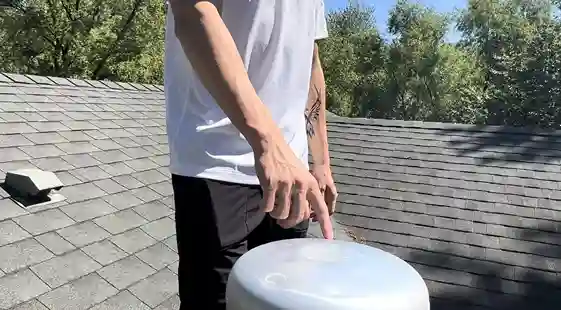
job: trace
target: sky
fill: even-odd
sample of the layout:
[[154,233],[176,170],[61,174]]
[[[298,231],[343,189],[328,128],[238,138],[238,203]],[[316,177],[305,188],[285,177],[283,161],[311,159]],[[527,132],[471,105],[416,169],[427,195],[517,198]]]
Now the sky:
[[[397,2],[396,0],[359,0],[359,3],[373,7],[375,11],[375,16],[378,27],[382,34],[385,36],[387,27],[387,20],[389,12]],[[412,0],[428,7],[432,7],[438,11],[443,12],[453,12],[458,9],[464,8],[468,0]],[[347,5],[347,0],[325,0],[326,8],[328,11],[343,8]],[[450,41],[456,41],[459,39],[459,35],[453,31],[450,31],[447,38]]]

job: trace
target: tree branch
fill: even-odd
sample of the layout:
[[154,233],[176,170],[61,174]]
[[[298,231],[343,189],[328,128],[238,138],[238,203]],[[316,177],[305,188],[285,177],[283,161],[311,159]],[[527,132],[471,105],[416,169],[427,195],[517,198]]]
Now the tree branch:
[[136,16],[138,10],[142,4],[144,0],[136,0],[131,11],[129,15],[118,34],[116,39],[110,46],[105,54],[98,63],[92,74],[92,79],[97,79],[99,73],[107,62],[113,51],[118,44],[123,38],[126,33],[129,29],[133,21]]
[[69,7],[66,5],[65,0],[62,0],[61,3],[62,6],[65,12],[67,17],[70,21],[71,22],[75,21],[74,16],[73,18],[72,13]]

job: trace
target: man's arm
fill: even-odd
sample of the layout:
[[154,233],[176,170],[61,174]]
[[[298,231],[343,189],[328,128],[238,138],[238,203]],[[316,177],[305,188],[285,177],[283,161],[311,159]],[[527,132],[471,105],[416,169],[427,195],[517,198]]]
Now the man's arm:
[[191,0],[170,0],[170,4],[175,20],[175,32],[190,62],[203,84],[235,126],[246,138],[252,146],[259,147],[263,139],[268,138],[274,129],[274,124],[269,111],[261,102],[250,81],[232,36],[225,25],[216,6],[209,1]]
[[313,162],[311,172],[317,181],[330,214],[335,213],[335,207],[338,194],[336,188],[332,175],[330,164],[330,159],[328,147],[326,115],[326,88],[324,76],[319,56],[318,47],[316,43],[314,50],[310,87],[308,102],[305,116],[309,147]]
[[[264,211],[280,221],[281,226],[290,227],[310,217],[310,206],[318,218],[325,238],[332,239],[333,234],[327,206],[323,200],[319,187],[312,176],[287,144],[281,131],[274,122],[270,112],[261,101],[252,85],[234,41],[222,19],[216,6],[210,0],[169,0],[175,23],[175,34],[180,42],[186,55],[202,83],[234,125],[244,136],[252,147],[255,157],[255,166],[257,175],[264,193]],[[292,195],[296,198],[292,204]]]
[[320,62],[318,46],[315,43],[310,84],[310,88],[307,106],[305,114],[306,122],[306,129],[308,137],[310,151],[314,165],[324,165],[329,166],[330,162],[327,137],[326,116],[326,88],[323,70]]

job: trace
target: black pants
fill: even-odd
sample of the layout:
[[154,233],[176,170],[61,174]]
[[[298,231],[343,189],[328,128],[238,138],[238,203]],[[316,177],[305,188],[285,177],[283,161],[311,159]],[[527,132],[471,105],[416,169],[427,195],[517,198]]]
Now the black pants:
[[283,229],[272,218],[260,211],[262,192],[260,186],[246,185],[173,175],[172,180],[174,194],[177,237],[179,254],[179,294],[181,302],[180,310],[192,309],[225,310],[225,292],[227,280],[232,267],[238,258],[250,249],[268,242],[285,239],[306,237],[309,222],[305,221],[291,229]]

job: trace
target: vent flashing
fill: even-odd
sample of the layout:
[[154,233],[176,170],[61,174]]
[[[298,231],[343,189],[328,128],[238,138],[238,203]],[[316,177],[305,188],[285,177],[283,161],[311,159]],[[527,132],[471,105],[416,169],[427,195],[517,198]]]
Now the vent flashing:
[[53,172],[32,168],[34,169],[21,169],[7,172],[5,182],[1,185],[15,202],[26,208],[31,207],[41,206],[65,200],[65,197],[58,192],[64,185]]

